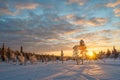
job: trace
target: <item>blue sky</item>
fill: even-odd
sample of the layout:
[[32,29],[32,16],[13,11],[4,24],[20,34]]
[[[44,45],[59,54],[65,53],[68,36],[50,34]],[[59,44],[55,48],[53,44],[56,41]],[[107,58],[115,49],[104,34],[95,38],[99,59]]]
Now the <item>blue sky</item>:
[[0,0],[0,45],[2,46],[3,41],[7,46],[8,46],[16,50],[19,50],[20,45],[23,45],[26,52],[47,53],[60,53],[61,48],[62,49],[68,54],[72,54],[72,48],[73,46],[78,44],[81,39],[83,39],[87,45],[88,49],[97,51],[100,50],[107,50],[108,48],[112,49],[112,46],[116,46],[119,50],[120,44],[120,36],[119,38],[120,32],[120,0]]

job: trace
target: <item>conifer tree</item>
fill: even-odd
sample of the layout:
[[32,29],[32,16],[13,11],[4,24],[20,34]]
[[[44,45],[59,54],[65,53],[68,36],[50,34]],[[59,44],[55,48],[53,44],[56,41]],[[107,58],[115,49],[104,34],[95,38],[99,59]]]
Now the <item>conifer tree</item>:
[[82,56],[82,65],[84,62],[83,63],[84,60],[84,55],[86,54],[87,50],[86,51],[87,48],[83,40],[80,40],[80,42],[79,49]]
[[23,53],[23,46],[20,47],[20,52]]
[[62,49],[61,51],[61,59],[63,65],[64,54]]
[[73,57],[74,57],[77,64],[78,66],[79,64],[79,57],[78,52],[79,54],[78,49],[78,47],[80,46],[76,45],[73,47]]
[[8,59],[9,62],[11,58],[11,52],[9,47],[8,47],[6,55],[7,55]]
[[108,48],[106,55],[107,58],[109,58],[111,54],[111,52]]
[[118,53],[116,48],[115,47],[114,45],[113,48],[112,53],[114,57],[114,59],[118,58],[119,53]]

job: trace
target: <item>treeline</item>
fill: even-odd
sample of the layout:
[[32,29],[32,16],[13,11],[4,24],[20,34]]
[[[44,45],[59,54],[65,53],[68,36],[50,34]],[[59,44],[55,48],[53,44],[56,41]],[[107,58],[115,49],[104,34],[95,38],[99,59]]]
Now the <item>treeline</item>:
[[100,57],[98,58],[114,58],[115,59],[120,58],[120,53],[115,47],[114,45],[112,50],[108,49],[107,52],[101,51],[100,51],[98,56]]
[[106,51],[101,51],[97,54],[96,52],[93,52],[93,56],[92,57],[88,56],[87,55],[86,59],[91,59],[95,60],[108,58],[115,59],[120,58],[120,53],[115,47],[114,45],[112,50],[109,50],[109,49],[105,52]]
[[81,58],[78,54],[80,53],[77,52],[77,55],[70,57],[66,56],[65,57],[63,52],[61,49],[61,56],[58,56],[46,54],[38,54],[25,52],[23,51],[23,47],[21,46],[19,51],[15,51],[9,48],[10,47],[5,47],[4,42],[2,46],[0,49],[0,61],[10,63],[24,65],[29,63],[32,64],[39,62],[42,62],[47,64],[50,60],[51,61],[54,63],[58,63],[60,60],[61,62],[62,63],[67,60],[74,60],[80,62],[78,61],[83,59],[86,60],[96,60],[100,59],[111,58],[115,59],[120,58],[120,53],[115,47],[114,45],[112,50],[109,50],[108,48],[107,52],[103,51],[101,51],[97,54],[96,52],[93,52],[93,56],[86,55],[86,53],[83,54],[83,58],[81,55]]
[[64,60],[62,55],[62,57],[60,56],[50,55],[46,54],[42,54],[28,53],[23,51],[23,47],[21,45],[20,51],[14,51],[8,47],[7,49],[4,44],[4,42],[2,48],[0,48],[0,60],[6,62],[11,63],[11,62],[16,64],[20,64],[23,65],[29,63],[33,64],[39,61],[39,62],[43,62],[46,63],[50,61],[54,62],[56,61],[67,60],[71,58],[69,57],[64,57]]

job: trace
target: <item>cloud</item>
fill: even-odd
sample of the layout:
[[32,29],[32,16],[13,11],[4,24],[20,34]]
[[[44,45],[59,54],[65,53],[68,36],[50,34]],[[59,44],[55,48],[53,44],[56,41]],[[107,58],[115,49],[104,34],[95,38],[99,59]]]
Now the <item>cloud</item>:
[[[117,41],[117,43],[120,39],[118,35],[120,31],[110,31],[112,30],[99,31],[97,30],[110,29],[110,28],[115,29],[112,26],[108,27],[111,23],[107,17],[109,17],[108,13],[110,13],[111,8],[109,9],[104,7],[103,5],[109,1],[101,1],[94,2],[90,1],[89,2],[90,5],[85,5],[87,1],[88,0],[62,0],[56,3],[56,0],[53,0],[48,3],[47,1],[43,1],[37,0],[36,1],[30,0],[17,0],[13,2],[8,1],[4,3],[7,5],[2,6],[0,3],[0,14],[2,14],[2,16],[0,16],[0,41],[2,42],[6,42],[11,48],[11,45],[14,49],[19,48],[20,45],[23,45],[27,51],[31,51],[38,52],[42,53],[52,51],[58,51],[62,49],[67,50],[71,50],[71,49],[74,45],[79,44],[79,39],[84,39],[88,46],[100,46],[103,42],[102,46],[110,46],[114,44],[115,43],[108,43],[111,41]],[[115,7],[114,12],[117,16],[119,12],[119,11],[118,7],[119,6]],[[112,16],[113,20],[112,21],[116,22],[114,19],[116,19],[116,17]],[[103,27],[95,28],[98,26],[105,26]],[[66,1],[67,1],[67,4],[63,4],[66,3]],[[106,13],[103,12],[106,10]],[[11,16],[11,15],[15,15],[16,16]],[[95,29],[96,30],[98,31],[96,33]],[[78,5],[82,5],[78,7]],[[86,8],[90,8],[89,10]],[[117,18],[117,22],[119,22]],[[100,2],[99,6],[98,4]],[[117,26],[119,25],[118,23]]]
[[114,22],[112,26],[114,26],[118,28],[119,30],[120,28],[120,22],[115,22],[115,24]]
[[71,30],[73,29],[70,30],[72,31],[68,31],[63,34],[67,35],[71,35],[82,31],[84,30],[76,29]]
[[78,25],[82,25],[93,26],[101,26],[105,24],[108,20],[109,19],[103,18],[93,18],[88,20],[82,19],[80,19],[72,22],[72,24]]
[[4,15],[13,16],[18,16],[16,15],[21,14],[23,9],[26,10],[33,10],[37,8],[40,4],[41,3],[37,3],[32,1],[26,0],[27,1],[22,0],[18,1],[17,0],[12,2],[4,0],[1,0],[0,7],[0,15]]
[[10,10],[8,4],[5,4],[8,2],[4,0],[1,0],[0,3],[0,15],[4,15],[8,14],[9,15],[13,15],[13,14]]
[[120,5],[120,0],[116,0],[118,1],[111,3],[109,3],[105,6],[109,7],[114,8],[116,9],[113,9],[113,11],[116,17],[120,17],[120,8],[116,6]]
[[87,1],[88,0],[68,0],[67,3],[67,4],[71,4],[75,3],[80,5],[80,6],[84,5]]
[[114,8],[114,12],[115,14],[120,13],[120,8],[116,8],[115,10]]
[[120,17],[120,14],[115,14],[116,17]]
[[59,18],[64,19],[73,19],[75,16],[75,14],[69,14],[65,15]]
[[117,2],[111,3],[109,3],[105,6],[109,7],[112,7],[113,8],[119,5],[120,5],[120,0],[115,1]]
[[116,17],[120,17],[120,8],[117,8],[113,10]]
[[94,17],[89,19],[85,19],[85,17],[80,17],[74,14],[66,14],[68,15],[60,16],[60,17],[55,19],[55,21],[65,21],[69,23],[74,26],[79,26],[77,25],[86,26],[103,26],[104,25],[109,21],[108,18],[98,18]]
[[[12,44],[12,47],[19,48],[20,45],[23,45],[27,51],[31,51],[32,50],[36,52],[44,52],[49,51],[60,50],[60,48],[69,49],[71,48],[67,45],[64,45],[70,42],[70,40],[66,39],[65,36],[70,34],[75,33],[76,30],[74,29],[72,25],[67,22],[61,21],[57,23],[51,21],[54,20],[55,15],[53,14],[52,14],[49,16],[45,14],[39,16],[33,13],[31,13],[28,15],[29,17],[28,19],[10,18],[4,18],[4,22],[3,20],[0,20],[1,29],[0,30],[0,41],[9,44],[8,46],[11,46]],[[64,38],[63,36],[64,34]]]
[[15,16],[21,12],[19,11],[18,10],[14,12],[9,10],[8,8],[0,8],[0,15],[8,15]]
[[96,48],[103,46],[113,46],[114,45],[119,46],[118,42],[119,43],[120,43],[119,40],[120,40],[119,36],[120,34],[120,30],[101,30],[99,31],[91,32],[87,33],[79,34],[81,35],[76,35],[75,39],[77,40],[78,38],[78,40],[82,39],[86,41],[84,42],[86,42],[88,47],[98,47]]
[[3,14],[7,14],[12,15],[12,12],[7,8],[0,8],[0,15]]
[[31,10],[35,9],[40,5],[36,3],[20,3],[18,4],[14,7],[18,10],[27,9]]

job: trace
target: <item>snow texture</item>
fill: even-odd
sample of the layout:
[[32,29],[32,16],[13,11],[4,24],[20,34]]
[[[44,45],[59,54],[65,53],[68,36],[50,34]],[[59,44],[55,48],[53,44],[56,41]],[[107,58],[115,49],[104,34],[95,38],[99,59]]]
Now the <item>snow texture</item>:
[[36,64],[19,65],[18,65],[2,62],[0,62],[0,80],[120,80],[120,60],[106,59],[104,64],[104,62],[100,60],[96,61],[89,61],[91,62],[86,61],[84,65],[76,65],[75,61],[66,61],[63,65],[60,61],[59,63],[48,62],[48,64],[42,63],[43,62],[39,62]]

